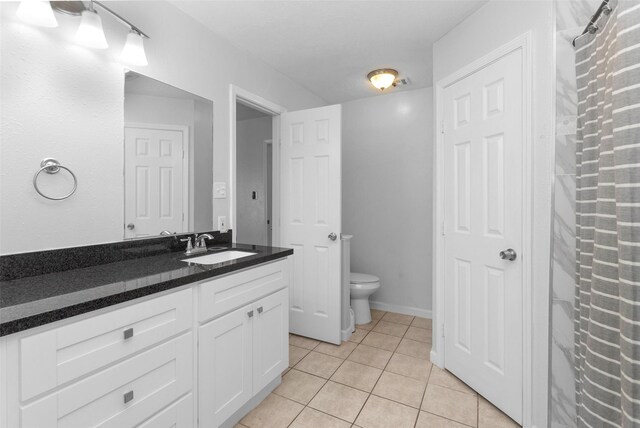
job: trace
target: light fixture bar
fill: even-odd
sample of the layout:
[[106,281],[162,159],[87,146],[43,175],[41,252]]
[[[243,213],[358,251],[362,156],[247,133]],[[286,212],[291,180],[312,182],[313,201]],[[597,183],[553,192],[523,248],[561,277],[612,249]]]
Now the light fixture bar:
[[[85,6],[83,1],[51,1],[51,6],[55,11],[71,15],[78,16],[84,11],[89,9]],[[112,15],[127,26],[133,31],[145,38],[149,39],[150,37],[136,26],[126,19],[99,1],[93,0],[93,3],[99,6],[104,10]]]
[[93,2],[111,14],[123,23],[131,28],[131,30],[137,33],[143,37],[149,39],[150,37],[137,27],[117,13],[99,1],[93,0]]

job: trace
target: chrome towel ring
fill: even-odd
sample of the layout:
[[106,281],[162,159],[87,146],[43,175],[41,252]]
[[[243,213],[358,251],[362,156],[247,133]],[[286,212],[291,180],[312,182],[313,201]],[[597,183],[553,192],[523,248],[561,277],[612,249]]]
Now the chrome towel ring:
[[[60,162],[53,158],[44,158],[40,164],[41,168],[36,172],[33,178],[33,184],[35,189],[38,194],[47,199],[52,200],[63,200],[68,198],[74,194],[77,188],[78,181],[76,175],[68,168],[60,164]],[[58,173],[61,169],[66,170],[72,177],[74,181],[74,186],[70,193],[64,196],[60,197],[51,197],[46,195],[42,193],[38,187],[37,182],[38,177],[43,171],[49,174],[54,174]]]

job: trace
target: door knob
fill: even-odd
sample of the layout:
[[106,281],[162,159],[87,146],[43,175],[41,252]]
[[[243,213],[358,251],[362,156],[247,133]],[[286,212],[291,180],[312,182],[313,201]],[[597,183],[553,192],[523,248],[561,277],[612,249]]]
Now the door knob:
[[514,249],[509,248],[509,249],[504,250],[499,253],[500,258],[504,260],[513,261],[517,258],[517,254]]
[[337,237],[336,233],[330,233],[328,236],[329,239],[333,241],[334,241],[338,238]]
[[136,227],[135,226],[133,223],[129,223],[128,225],[127,223],[127,229],[132,230]]

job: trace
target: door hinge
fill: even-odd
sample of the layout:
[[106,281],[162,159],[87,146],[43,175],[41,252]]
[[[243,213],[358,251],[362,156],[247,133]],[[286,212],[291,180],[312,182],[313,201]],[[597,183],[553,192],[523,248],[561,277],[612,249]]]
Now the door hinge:
[[441,134],[445,134],[445,123],[444,118],[441,122]]
[[441,232],[442,236],[445,236],[445,222],[443,221],[441,225]]

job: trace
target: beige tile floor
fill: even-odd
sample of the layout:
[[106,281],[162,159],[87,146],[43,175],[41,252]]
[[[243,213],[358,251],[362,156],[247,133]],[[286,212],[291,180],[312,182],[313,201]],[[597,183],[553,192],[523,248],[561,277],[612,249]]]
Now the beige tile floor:
[[429,360],[431,345],[431,320],[387,312],[372,310],[372,323],[358,326],[350,341],[337,346],[290,334],[290,367],[284,374],[282,384],[238,424],[236,428],[274,428],[285,427],[308,428],[405,428],[511,428],[519,426],[453,375],[432,365]]

